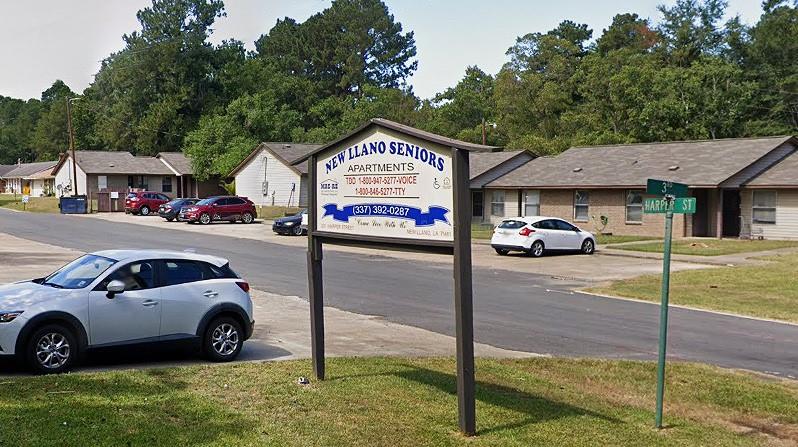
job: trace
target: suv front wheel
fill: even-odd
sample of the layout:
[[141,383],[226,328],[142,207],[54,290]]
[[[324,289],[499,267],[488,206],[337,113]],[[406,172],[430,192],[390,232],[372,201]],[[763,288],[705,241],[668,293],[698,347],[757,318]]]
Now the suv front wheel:
[[67,328],[57,324],[50,324],[42,327],[35,331],[29,339],[26,346],[26,359],[29,367],[37,374],[55,374],[68,371],[75,363],[78,353],[78,346],[76,338]]

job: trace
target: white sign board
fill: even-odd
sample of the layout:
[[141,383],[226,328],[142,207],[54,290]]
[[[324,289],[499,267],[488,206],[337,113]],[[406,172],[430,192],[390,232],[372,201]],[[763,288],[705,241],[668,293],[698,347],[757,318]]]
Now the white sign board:
[[450,148],[379,129],[374,133],[355,140],[347,140],[318,154],[316,166],[317,180],[317,231],[352,235],[423,240],[453,241],[453,184]]
[[115,191],[111,191],[110,194],[110,198],[113,199],[119,199],[119,192]]
[[23,195],[21,200],[22,202],[20,203],[25,203],[25,204],[29,203],[30,199],[29,195]]

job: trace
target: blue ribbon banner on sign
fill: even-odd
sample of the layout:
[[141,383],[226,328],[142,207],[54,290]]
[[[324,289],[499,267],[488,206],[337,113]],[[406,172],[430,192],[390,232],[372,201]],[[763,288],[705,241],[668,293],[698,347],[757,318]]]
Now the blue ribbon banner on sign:
[[444,207],[436,206],[430,206],[425,214],[420,208],[400,205],[382,204],[369,204],[347,205],[340,209],[338,208],[337,204],[328,204],[323,206],[325,212],[322,217],[332,216],[334,220],[342,222],[348,222],[350,217],[388,217],[406,219],[415,221],[415,226],[429,226],[434,225],[436,221],[443,222],[449,224],[445,215],[450,211]]

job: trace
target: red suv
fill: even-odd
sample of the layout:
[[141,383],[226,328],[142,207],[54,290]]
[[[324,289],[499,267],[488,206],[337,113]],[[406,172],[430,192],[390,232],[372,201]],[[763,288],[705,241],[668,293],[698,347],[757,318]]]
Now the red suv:
[[199,222],[204,225],[210,224],[213,221],[226,221],[233,222],[240,221],[247,224],[254,222],[257,214],[254,203],[249,200],[245,197],[229,196],[217,196],[201,200],[194,205],[182,208],[179,216],[179,220],[191,223]]
[[153,211],[157,211],[160,206],[172,200],[169,197],[161,193],[145,191],[138,192],[130,192],[125,199],[125,213],[139,214],[145,216],[149,215]]

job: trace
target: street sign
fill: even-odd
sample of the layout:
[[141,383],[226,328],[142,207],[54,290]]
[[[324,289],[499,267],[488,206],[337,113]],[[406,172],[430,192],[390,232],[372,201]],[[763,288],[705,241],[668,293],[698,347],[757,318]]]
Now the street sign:
[[685,198],[678,198],[671,200],[663,198],[651,198],[645,199],[643,210],[645,214],[663,214],[669,211],[675,214],[692,214],[696,212],[696,199],[692,197],[687,197]]
[[22,203],[25,204],[29,203],[30,199],[29,195],[23,195],[22,199]]
[[688,195],[688,186],[684,184],[669,181],[652,179],[648,179],[646,192],[648,194],[660,196],[687,197]]

